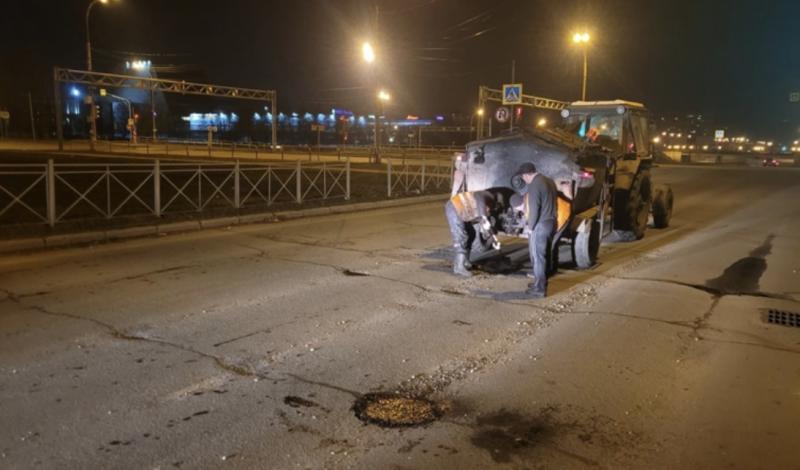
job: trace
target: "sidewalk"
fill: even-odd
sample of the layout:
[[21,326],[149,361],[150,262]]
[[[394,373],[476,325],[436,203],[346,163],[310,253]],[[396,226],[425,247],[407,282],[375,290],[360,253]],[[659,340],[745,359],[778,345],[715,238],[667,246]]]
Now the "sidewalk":
[[354,212],[435,202],[445,201],[448,194],[435,194],[407,198],[337,205],[296,210],[274,212],[270,211],[253,214],[166,223],[157,223],[113,229],[49,235],[40,237],[0,240],[0,254],[44,249],[91,243],[100,243],[135,238],[216,228],[259,223],[271,223],[301,218]]

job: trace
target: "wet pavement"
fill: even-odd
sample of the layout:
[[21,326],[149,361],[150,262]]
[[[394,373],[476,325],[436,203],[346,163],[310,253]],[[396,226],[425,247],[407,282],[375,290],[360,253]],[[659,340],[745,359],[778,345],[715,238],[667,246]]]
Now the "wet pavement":
[[[528,281],[514,261],[495,260],[470,280],[449,275],[448,232],[439,205],[431,204],[153,238],[0,258],[0,468],[800,468],[797,419],[800,414],[800,329],[765,322],[765,311],[800,312],[800,243],[797,201],[800,196],[800,171],[788,169],[657,168],[653,178],[673,185],[677,199],[672,227],[650,231],[644,240],[603,246],[598,267],[579,273],[565,264],[551,282],[551,297],[531,301],[521,294]],[[378,418],[422,419],[396,427],[358,418],[368,407]]]

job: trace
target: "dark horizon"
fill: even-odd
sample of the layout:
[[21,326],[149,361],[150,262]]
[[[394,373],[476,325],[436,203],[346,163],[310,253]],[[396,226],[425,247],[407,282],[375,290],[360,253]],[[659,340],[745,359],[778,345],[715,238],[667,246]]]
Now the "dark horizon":
[[[280,110],[319,111],[335,106],[369,112],[377,84],[393,91],[392,113],[429,115],[472,111],[476,105],[478,85],[497,87],[511,79],[511,61],[516,61],[516,81],[524,83],[526,93],[562,100],[579,99],[581,76],[581,55],[570,41],[571,31],[584,26],[591,32],[588,99],[625,99],[644,102],[657,115],[705,114],[718,126],[753,137],[790,140],[797,137],[800,103],[789,103],[789,93],[800,89],[800,58],[792,54],[790,45],[800,42],[800,33],[792,24],[800,14],[800,3],[786,0],[771,2],[671,2],[611,0],[604,3],[569,0],[558,2],[508,0],[496,2],[443,0],[391,1],[368,0],[273,2],[246,0],[225,3],[202,0],[172,0],[168,6],[156,0],[112,0],[112,5],[94,7],[91,24],[96,70],[107,71],[134,56],[150,59],[156,66],[177,65],[188,76],[222,84],[278,90]],[[85,68],[84,12],[89,1],[14,0],[5,6],[4,45],[0,58],[0,107],[26,98],[28,90],[41,97],[52,95],[52,66]],[[371,39],[377,47],[376,77],[372,77],[359,56],[362,40]],[[375,6],[379,12],[375,33]]]

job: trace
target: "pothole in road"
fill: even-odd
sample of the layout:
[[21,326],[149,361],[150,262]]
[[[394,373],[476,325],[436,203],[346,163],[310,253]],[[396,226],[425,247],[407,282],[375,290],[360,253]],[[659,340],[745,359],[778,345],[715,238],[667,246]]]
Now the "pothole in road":
[[355,402],[353,410],[357,418],[367,423],[375,424],[384,427],[408,427],[426,424],[438,419],[444,414],[444,407],[439,405],[432,401],[422,398],[407,397],[389,393],[371,393],[364,395]]

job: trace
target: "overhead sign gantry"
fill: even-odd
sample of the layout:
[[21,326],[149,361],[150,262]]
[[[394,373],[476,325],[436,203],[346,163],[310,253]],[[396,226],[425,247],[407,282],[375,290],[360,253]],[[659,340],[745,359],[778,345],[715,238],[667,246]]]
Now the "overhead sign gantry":
[[63,134],[61,114],[61,90],[60,83],[68,83],[83,84],[100,88],[130,88],[181,94],[270,102],[273,120],[271,140],[273,148],[277,148],[277,92],[273,90],[265,90],[226,86],[138,76],[132,76],[80,70],[65,69],[56,67],[54,71],[54,86],[57,133],[59,144],[59,150],[63,150]]
[[[558,111],[565,109],[570,103],[531,95],[521,94],[522,86],[519,84],[519,95],[515,96],[518,100],[515,105]],[[503,103],[507,97],[503,90],[490,88],[485,86],[479,86],[478,101],[479,108],[484,109],[487,102],[494,102]],[[488,115],[485,113],[479,117],[479,123],[477,131],[478,139],[484,138],[484,116]]]

